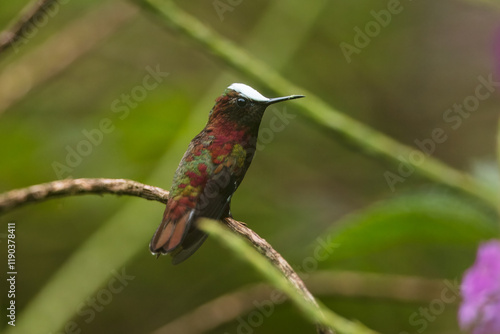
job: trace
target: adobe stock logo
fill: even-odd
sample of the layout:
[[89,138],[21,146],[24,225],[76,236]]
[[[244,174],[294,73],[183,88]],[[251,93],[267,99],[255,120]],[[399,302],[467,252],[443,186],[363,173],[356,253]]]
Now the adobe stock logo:
[[212,4],[221,22],[224,21],[224,13],[229,12],[233,12],[236,7],[240,5],[243,1],[244,0],[224,0],[226,1],[220,0],[213,0]]
[[21,30],[17,37],[12,44],[12,47],[15,53],[19,52],[21,46],[25,45],[39,33],[40,29],[44,27],[49,21],[59,13],[61,6],[66,4],[71,0],[56,0],[54,1],[47,1],[33,17]]
[[415,168],[424,163],[426,159],[434,153],[438,145],[447,141],[449,132],[458,130],[466,119],[479,109],[481,103],[491,97],[494,92],[500,87],[500,82],[493,81],[493,75],[489,74],[487,78],[481,75],[477,77],[478,83],[474,89],[474,93],[464,98],[461,103],[454,103],[453,106],[445,110],[442,114],[442,119],[444,122],[445,126],[432,129],[428,137],[423,139],[415,138],[414,143],[418,148],[413,149],[407,156],[399,155],[398,157],[399,163],[396,172],[386,170],[383,175],[391,191],[394,192],[397,184],[402,183],[415,172]]
[[275,107],[271,108],[271,112],[272,116],[269,120],[268,124],[261,124],[259,131],[256,145],[256,149],[260,151],[264,150],[267,144],[271,143],[275,139],[275,134],[284,131],[286,127],[291,123],[289,122],[298,116],[288,112],[286,106],[283,106],[282,109]]
[[83,324],[88,324],[94,321],[98,313],[103,312],[106,306],[112,302],[115,296],[121,293],[135,278],[135,276],[127,274],[124,267],[120,272],[116,270],[111,271],[112,276],[108,281],[105,287],[101,288],[95,295],[88,298],[78,306],[76,313],[83,321],[83,323],[79,319],[73,319],[67,322],[61,330],[56,333],[52,332],[48,334],[76,334],[86,332],[88,332],[83,330]]
[[364,29],[361,29],[358,25],[353,28],[355,33],[352,44],[345,42],[341,42],[339,46],[348,64],[351,63],[353,54],[360,54],[362,50],[369,46],[372,40],[381,34],[382,29],[387,27],[391,23],[393,16],[401,13],[404,8],[401,4],[400,0],[389,0],[387,3],[386,8],[378,11],[372,10],[370,13],[373,19],[368,22],[364,25]]
[[[439,297],[432,300],[427,307],[419,307],[418,312],[413,312],[408,319],[410,325],[416,329],[416,333],[423,333],[446,309],[449,306],[455,302],[460,298],[460,284],[456,279],[453,281],[445,280],[444,283],[445,287],[441,291]],[[398,334],[411,334],[404,331]]]
[[64,162],[56,161],[52,162],[52,167],[58,179],[68,178],[72,178],[71,173],[83,162],[84,158],[92,154],[95,148],[102,144],[106,134],[109,134],[115,130],[117,120],[113,120],[113,117],[121,120],[125,120],[133,109],[137,108],[140,103],[146,99],[150,92],[157,88],[169,74],[160,70],[160,66],[156,64],[156,68],[147,65],[145,69],[147,73],[143,78],[140,84],[133,87],[129,93],[123,93],[117,98],[111,102],[110,108],[112,113],[111,117],[103,117],[95,128],[81,130],[82,139],[74,145],[66,145],[65,149],[67,153]]

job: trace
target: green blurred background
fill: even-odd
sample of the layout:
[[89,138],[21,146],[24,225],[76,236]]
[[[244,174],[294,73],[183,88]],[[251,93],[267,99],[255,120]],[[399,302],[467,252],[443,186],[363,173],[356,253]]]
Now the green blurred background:
[[[82,131],[97,129],[102,120],[109,117],[114,128],[62,178],[102,177],[131,179],[168,189],[179,161],[191,138],[201,130],[216,97],[232,82],[245,82],[268,96],[273,95],[245,77],[141,7],[139,2],[72,1],[60,2],[57,12],[23,44],[0,55],[0,192],[59,179],[53,163],[66,164],[68,149],[76,149],[86,138]],[[444,128],[448,140],[437,145],[433,156],[458,169],[467,171],[497,189],[499,183],[496,150],[499,98],[496,90],[454,130],[442,117],[448,108],[474,94],[480,78],[499,77],[495,49],[500,50],[500,7],[493,2],[469,1],[401,1],[400,11],[348,62],[339,45],[343,42],[355,45],[356,26],[362,29],[393,1],[315,1],[290,4],[282,1],[183,1],[179,6],[257,58],[264,60],[294,83],[313,92],[340,111],[414,148],[414,141],[430,138],[434,128]],[[496,210],[476,198],[445,188],[415,173],[391,191],[383,174],[387,171],[397,173],[397,165],[370,157],[300,113],[291,102],[268,110],[260,128],[270,128],[272,119],[285,112],[293,116],[283,130],[261,139],[264,144],[233,200],[233,214],[271,243],[293,266],[303,268],[304,259],[313,256],[318,237],[335,245],[337,251],[312,269],[354,271],[362,277],[366,273],[409,276],[454,281],[473,261],[478,242],[498,235]],[[190,260],[174,268],[166,256],[156,260],[148,251],[148,241],[162,218],[163,205],[140,199],[105,195],[62,198],[21,208],[0,217],[1,224],[16,221],[18,274],[16,300],[19,328],[10,329],[12,333],[28,333],[21,328],[25,308],[51,325],[52,319],[44,314],[67,308],[81,333],[149,333],[206,302],[251,283],[261,282],[261,276],[211,238]],[[457,333],[456,314],[458,298],[442,307],[432,296],[422,301],[407,301],[394,295],[374,297],[355,289],[351,296],[318,292],[317,297],[338,314],[385,333]],[[85,286],[87,298],[95,298],[107,285],[114,269],[135,277],[90,321],[61,297],[50,310],[37,308],[32,304],[47,283],[65,279],[68,262],[79,281],[64,287],[58,283],[52,288],[70,299],[80,287],[93,280],[93,265],[109,276],[96,287]],[[258,326],[249,326],[252,333],[312,333],[314,329],[291,304],[281,304]],[[169,73],[121,120],[112,103],[142,85],[149,68]],[[4,28],[27,3],[20,1],[0,4],[0,24]],[[209,333],[245,333],[237,319],[214,328]],[[414,313],[434,305],[429,319]],[[90,303],[84,298],[80,310],[88,309]],[[73,47],[77,51],[74,57],[64,53]]]

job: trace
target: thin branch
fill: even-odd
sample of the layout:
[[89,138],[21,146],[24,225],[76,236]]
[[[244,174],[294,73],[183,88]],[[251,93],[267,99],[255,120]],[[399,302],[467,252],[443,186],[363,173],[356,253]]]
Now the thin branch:
[[[359,298],[376,298],[393,300],[397,302],[430,302],[438,298],[446,286],[443,280],[406,276],[365,273],[346,271],[321,271],[312,273],[305,280],[310,291],[316,295],[329,296],[341,296]],[[270,300],[274,289],[270,284],[260,283],[241,288],[213,299],[157,329],[151,334],[167,334],[171,333],[198,334],[209,332],[248,313],[258,305]]]
[[44,201],[53,198],[77,195],[92,194],[105,194],[126,195],[135,196],[164,203],[168,201],[168,191],[155,187],[139,183],[135,181],[123,179],[107,179],[103,178],[85,179],[69,179],[31,186],[27,188],[19,189],[0,194],[0,213],[4,213],[25,204]]
[[0,53],[4,52],[20,39],[24,37],[27,33],[27,29],[39,15],[46,15],[43,11],[56,1],[54,0],[33,0],[21,10],[20,14],[14,19],[10,25],[10,27],[0,33]]
[[208,219],[203,219],[198,222],[200,228],[224,244],[236,255],[240,257],[250,264],[268,280],[272,285],[285,294],[307,319],[316,324],[318,334],[334,333],[334,329],[340,333],[361,334],[377,334],[375,331],[358,322],[347,320],[327,308],[315,299],[295,272],[282,256],[273,249],[271,245],[242,223],[230,218],[223,221],[230,227],[226,228],[216,221]]
[[[39,202],[54,198],[88,194],[108,194],[136,196],[150,200],[166,203],[168,198],[168,191],[131,180],[119,179],[105,179],[101,178],[91,179],[69,179],[41,184],[0,194],[0,213],[4,213],[25,204]],[[314,309],[320,313],[327,311],[324,307],[320,307],[299,276],[280,254],[272,248],[272,246],[244,224],[228,217],[224,221],[230,230],[248,240],[260,254],[266,257],[282,278],[288,281],[298,293],[288,294],[292,299],[303,298],[302,304],[307,305],[305,311]],[[328,318],[340,328],[351,328],[357,333],[376,333],[361,325],[348,321],[328,310]],[[318,334],[330,334],[335,333],[328,327],[318,323],[317,328]]]
[[[242,236],[250,242],[258,252],[267,258],[283,275],[289,282],[301,295],[307,302],[319,309],[319,306],[314,297],[307,288],[302,280],[288,263],[266,240],[262,238],[255,232],[249,228],[243,223],[227,217],[224,221],[229,228],[235,233]],[[322,334],[333,333],[333,330],[318,323],[317,328],[318,333]]]

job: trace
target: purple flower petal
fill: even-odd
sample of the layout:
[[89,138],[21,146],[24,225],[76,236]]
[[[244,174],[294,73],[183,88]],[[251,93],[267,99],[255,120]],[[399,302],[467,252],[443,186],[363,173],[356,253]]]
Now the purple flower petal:
[[461,287],[463,300],[459,310],[458,318],[460,326],[463,330],[469,330],[474,334],[500,334],[500,241],[493,240],[480,245],[474,265],[465,272]]

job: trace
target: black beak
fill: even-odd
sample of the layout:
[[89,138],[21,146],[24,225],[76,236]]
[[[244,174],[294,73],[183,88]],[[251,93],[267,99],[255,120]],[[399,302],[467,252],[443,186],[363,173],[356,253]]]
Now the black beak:
[[268,105],[270,105],[279,102],[286,101],[294,99],[306,97],[303,95],[292,95],[290,96],[274,98],[269,99],[266,103]]

